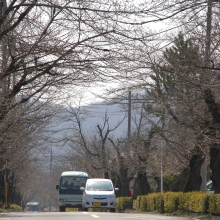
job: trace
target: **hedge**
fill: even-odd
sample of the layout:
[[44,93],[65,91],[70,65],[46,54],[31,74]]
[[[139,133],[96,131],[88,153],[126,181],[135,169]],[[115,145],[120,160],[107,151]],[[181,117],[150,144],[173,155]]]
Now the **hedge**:
[[116,199],[116,210],[120,211],[128,209],[132,209],[133,207],[133,202],[132,197],[120,197]]
[[189,192],[185,193],[181,192],[175,192],[155,193],[151,193],[147,195],[138,196],[134,201],[131,197],[121,197],[117,198],[116,203],[116,210],[121,211],[127,209],[133,209],[141,211],[150,211],[148,212],[156,211],[160,213],[172,213],[178,211],[178,210],[199,213],[220,215],[220,194],[211,194],[203,192],[199,192],[195,191],[196,192]]

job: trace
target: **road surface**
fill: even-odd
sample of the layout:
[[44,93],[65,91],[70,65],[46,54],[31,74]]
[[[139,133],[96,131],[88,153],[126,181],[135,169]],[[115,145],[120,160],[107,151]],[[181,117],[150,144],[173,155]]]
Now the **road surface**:
[[121,213],[99,212],[20,212],[22,213],[16,212],[18,213],[9,213],[1,214],[0,216],[0,220],[74,220],[126,220],[188,220],[193,218],[178,217],[176,216],[169,216],[159,215],[149,214],[127,213]]

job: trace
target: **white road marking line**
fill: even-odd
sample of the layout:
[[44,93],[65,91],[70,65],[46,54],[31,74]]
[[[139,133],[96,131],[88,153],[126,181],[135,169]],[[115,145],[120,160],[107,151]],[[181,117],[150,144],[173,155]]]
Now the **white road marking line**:
[[[121,217],[124,218],[129,219],[127,218],[132,219],[146,219],[148,218],[140,216],[137,216],[133,217]],[[156,219],[147,219],[149,220],[154,220]]]
[[[126,218],[133,219],[146,219],[146,217],[134,216],[136,217],[123,217],[121,218],[125,218],[128,219]],[[148,219],[151,220],[155,220],[153,219]]]
[[96,218],[101,218],[99,216],[90,214],[90,213],[86,212],[81,212],[84,214],[89,214],[93,217]]
[[95,218],[99,218],[99,216],[95,215],[90,215]]

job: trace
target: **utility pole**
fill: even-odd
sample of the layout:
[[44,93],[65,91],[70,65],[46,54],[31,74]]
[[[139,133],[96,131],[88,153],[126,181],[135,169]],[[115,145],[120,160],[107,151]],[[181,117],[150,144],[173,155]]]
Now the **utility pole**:
[[51,199],[52,195],[51,188],[52,172],[52,161],[53,163],[52,158],[52,148],[51,146],[50,159],[50,181],[49,188],[50,186],[49,193],[50,191],[49,196],[49,211],[51,211]]
[[161,181],[161,193],[165,192],[164,191],[163,186],[163,158],[164,154],[163,150],[164,150],[162,142],[160,140],[159,144],[160,143],[159,147],[160,145],[161,162],[160,160],[161,164],[161,171],[160,175]]
[[127,133],[128,137],[128,142],[130,140],[131,132],[131,91],[129,91],[128,98],[128,135]]
[[[211,27],[212,21],[212,14],[213,0],[208,0],[207,7],[207,18],[206,35],[206,44],[205,50],[204,63],[205,67],[209,67],[210,63],[210,57],[211,39],[211,33],[212,25]],[[201,168],[202,183],[200,189],[200,190],[205,192],[206,191],[207,177],[207,165],[205,164],[203,164]],[[202,83],[205,84],[207,75],[209,74],[203,72]]]

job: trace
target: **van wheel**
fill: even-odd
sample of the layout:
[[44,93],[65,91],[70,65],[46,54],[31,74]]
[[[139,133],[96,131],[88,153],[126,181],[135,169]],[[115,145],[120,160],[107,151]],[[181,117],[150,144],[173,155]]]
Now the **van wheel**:
[[59,211],[61,212],[65,212],[65,206],[59,206]]
[[116,211],[115,208],[110,208],[110,212],[115,212]]

